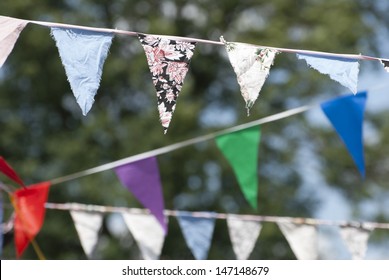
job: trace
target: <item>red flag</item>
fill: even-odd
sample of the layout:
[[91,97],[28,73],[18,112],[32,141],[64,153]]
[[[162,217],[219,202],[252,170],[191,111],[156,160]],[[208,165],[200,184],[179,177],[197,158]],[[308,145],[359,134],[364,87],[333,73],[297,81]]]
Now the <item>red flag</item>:
[[0,156],[0,171],[8,177],[23,187],[25,186],[23,182],[19,177],[17,174],[9,164],[5,161],[3,157]]
[[45,213],[45,204],[47,200],[50,184],[50,182],[41,182],[16,191],[12,195],[12,199],[15,210],[14,229],[14,238],[17,256],[20,257],[31,241],[33,240],[40,230],[43,224]]

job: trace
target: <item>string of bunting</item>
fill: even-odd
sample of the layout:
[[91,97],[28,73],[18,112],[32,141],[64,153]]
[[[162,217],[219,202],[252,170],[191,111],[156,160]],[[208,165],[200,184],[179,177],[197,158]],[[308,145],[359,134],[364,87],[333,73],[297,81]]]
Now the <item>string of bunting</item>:
[[[303,112],[314,106],[304,106],[289,110],[255,121],[203,136],[195,138],[133,156],[73,174],[26,187],[18,175],[4,159],[0,156],[0,171],[22,187],[13,192],[8,190],[15,209],[15,232],[15,241],[18,257],[21,255],[30,242],[32,243],[43,224],[45,212],[44,204],[47,200],[49,188],[54,185],[106,170],[114,169],[121,183],[152,213],[159,223],[163,233],[167,234],[167,223],[164,211],[164,203],[162,187],[157,160],[157,156],[171,151],[207,140],[214,139],[218,147],[229,162],[236,176],[237,180],[246,199],[253,208],[257,208],[258,180],[257,172],[258,150],[260,138],[260,124],[274,121]],[[357,166],[362,176],[365,176],[362,135],[363,117],[367,95],[367,92],[361,92],[356,95],[346,95],[320,103],[321,110],[328,118],[343,141]],[[30,231],[29,227],[35,229]]]
[[[241,90],[241,94],[246,103],[247,114],[258,97],[273,64],[276,55],[283,52],[296,54],[298,59],[305,60],[310,67],[338,82],[356,94],[359,70],[359,60],[367,60],[380,61],[388,72],[389,60],[381,58],[357,54],[341,54],[307,50],[272,47],[236,42],[228,42],[221,36],[220,41],[216,41],[185,37],[143,34],[137,32],[103,28],[98,28],[51,22],[36,21],[0,16],[0,67],[2,66],[11,52],[20,34],[28,23],[50,27],[51,35],[56,42],[60,57],[74,95],[84,115],[88,113],[92,107],[96,93],[99,87],[104,64],[115,34],[137,36],[144,50],[152,77],[152,81],[156,90],[159,115],[165,134],[167,131],[177,104],[177,99],[183,86],[185,78],[189,70],[189,63],[194,53],[197,42],[218,45],[224,45]],[[77,52],[73,52],[76,47]]]
[[[318,259],[318,226],[331,226],[339,228],[339,232],[353,259],[363,259],[367,248],[368,237],[374,229],[389,229],[389,223],[346,221],[338,221],[296,217],[286,217],[232,214],[209,212],[201,212],[169,210],[164,209],[165,217],[176,217],[187,244],[196,259],[206,259],[212,242],[215,219],[226,220],[229,234],[235,254],[238,259],[247,259],[253,250],[261,231],[263,222],[276,223],[288,242],[298,259]],[[46,203],[45,207],[49,209],[70,211],[80,240],[86,254],[89,258],[93,258],[93,254],[98,242],[98,236],[103,220],[103,213],[120,213],[137,243],[144,259],[159,259],[165,237],[157,220],[145,209],[95,205],[88,205],[76,203]],[[153,248],[151,252],[145,248]]]

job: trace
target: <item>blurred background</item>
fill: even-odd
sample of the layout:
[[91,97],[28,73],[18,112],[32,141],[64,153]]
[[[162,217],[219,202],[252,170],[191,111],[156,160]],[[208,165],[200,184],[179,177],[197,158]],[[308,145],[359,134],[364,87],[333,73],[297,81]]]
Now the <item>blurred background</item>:
[[[326,100],[350,92],[338,83],[310,68],[293,54],[282,53],[278,55],[257,101],[248,117],[235,75],[223,46],[204,44],[197,45],[168,133],[164,135],[158,117],[155,92],[143,49],[136,37],[116,35],[105,64],[101,84],[92,109],[84,118],[73,96],[49,28],[30,24],[21,33],[12,53],[0,71],[0,153],[28,184],[49,180],[150,150],[271,115],[292,108]],[[359,90],[368,90],[369,94],[364,124],[365,136],[366,179],[362,180],[345,147],[319,108],[262,126],[262,136],[259,151],[259,185],[258,210],[253,210],[243,197],[231,168],[212,140],[158,156],[166,209],[278,216],[309,217],[333,220],[347,220],[389,222],[389,185],[388,181],[389,159],[389,102],[385,88],[389,88],[389,75],[377,61],[360,61]],[[193,37],[218,41],[222,34],[226,40],[269,46],[388,57],[389,2],[383,1],[353,0],[327,0],[221,1],[201,0],[197,1],[65,0],[13,0],[0,2],[0,14],[23,19],[49,21],[88,26],[112,28],[155,34]],[[54,186],[50,189],[49,202],[60,203],[72,202],[112,206],[141,207],[138,201],[121,185],[113,171],[107,171]],[[68,211],[47,210],[44,226],[36,239],[47,259],[86,259]],[[142,259],[139,250],[119,214],[106,214],[95,254],[96,259]],[[250,259],[295,259],[294,254],[276,224],[265,223]],[[176,220],[171,217],[161,259],[193,259]],[[217,220],[208,259],[235,259],[225,221]],[[321,259],[345,259],[349,256],[336,230],[330,227],[319,227],[324,238],[321,242]],[[389,230],[377,230],[371,234],[366,259],[389,259]],[[9,232],[5,237],[2,259],[15,259],[13,233]],[[38,259],[31,245],[23,255],[23,259]],[[11,213],[9,205],[5,212],[5,220],[9,219]]]

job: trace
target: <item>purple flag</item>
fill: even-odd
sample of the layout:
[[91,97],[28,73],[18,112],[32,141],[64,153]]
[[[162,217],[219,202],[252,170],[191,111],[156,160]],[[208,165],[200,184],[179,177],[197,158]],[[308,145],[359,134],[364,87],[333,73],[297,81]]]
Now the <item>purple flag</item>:
[[115,168],[115,171],[119,179],[122,183],[144,206],[149,209],[159,222],[164,230],[166,235],[167,229],[167,223],[163,212],[164,210],[164,203],[161,183],[158,164],[156,157],[151,157],[131,163]]

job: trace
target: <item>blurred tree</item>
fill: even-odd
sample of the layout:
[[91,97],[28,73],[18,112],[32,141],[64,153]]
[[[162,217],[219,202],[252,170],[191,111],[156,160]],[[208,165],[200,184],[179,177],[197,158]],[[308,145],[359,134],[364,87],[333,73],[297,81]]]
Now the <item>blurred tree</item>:
[[[88,116],[83,117],[73,97],[54,42],[48,28],[30,24],[22,33],[12,53],[0,71],[0,154],[11,163],[27,183],[48,180],[227,127],[246,122],[325,98],[333,97],[346,90],[334,82],[312,70],[289,54],[279,54],[258,100],[248,118],[236,79],[223,47],[204,44],[198,44],[167,135],[163,135],[158,119],[155,93],[143,50],[136,37],[115,36],[104,70],[101,84],[94,106]],[[271,46],[309,49],[341,53],[366,53],[378,56],[378,27],[385,31],[387,5],[379,6],[363,0],[270,1],[160,1],[42,0],[28,1],[15,0],[0,3],[1,15],[27,19],[51,21],[90,26],[122,29],[154,34],[185,36],[216,40],[222,35],[226,40],[252,43]],[[383,116],[368,116],[370,123],[381,131],[377,145],[367,147],[368,167],[368,179],[362,182],[347,152],[331,129],[315,126],[302,115],[263,126],[259,160],[259,186],[258,211],[251,209],[243,197],[230,167],[212,141],[181,149],[158,157],[163,185],[166,208],[171,209],[286,216],[310,216],[320,206],[313,196],[301,195],[307,176],[305,166],[296,163],[301,150],[308,147],[320,164],[320,170],[330,185],[342,191],[345,197],[355,204],[354,218],[359,219],[358,203],[371,196],[370,187],[384,191],[389,189],[386,177],[385,143],[389,135],[388,125],[383,122]],[[131,207],[141,206],[119,182],[111,170],[51,187],[49,202],[74,202]],[[48,209],[44,227],[36,239],[48,259],[85,259],[69,213]],[[95,258],[110,259],[140,259],[139,250],[129,234],[117,236],[110,226],[118,215],[107,215]],[[276,225],[266,223],[251,259],[290,259],[295,257]],[[194,258],[186,246],[177,222],[170,218],[169,231],[162,254],[161,259],[189,259]],[[234,259],[225,222],[217,220],[209,259]],[[3,258],[15,258],[13,245],[11,240],[5,247]],[[36,255],[30,247],[22,258],[35,259]],[[389,221],[382,211],[374,219],[381,221]]]

